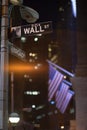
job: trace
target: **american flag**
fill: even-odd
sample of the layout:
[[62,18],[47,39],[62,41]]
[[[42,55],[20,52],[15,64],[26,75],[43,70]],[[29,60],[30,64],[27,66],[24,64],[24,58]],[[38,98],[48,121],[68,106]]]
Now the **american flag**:
[[48,101],[52,101],[51,100],[54,96],[59,86],[63,79],[64,75],[62,74],[51,65],[49,63],[49,81],[48,94]]
[[63,101],[62,105],[60,109],[61,113],[64,113],[71,99],[74,94],[75,93],[71,90],[68,90],[67,94],[64,100]]
[[63,82],[60,84],[60,86],[56,93],[55,97],[56,99],[55,98],[56,102],[56,106],[59,110],[60,109],[65,98],[69,89],[69,85],[68,85]]

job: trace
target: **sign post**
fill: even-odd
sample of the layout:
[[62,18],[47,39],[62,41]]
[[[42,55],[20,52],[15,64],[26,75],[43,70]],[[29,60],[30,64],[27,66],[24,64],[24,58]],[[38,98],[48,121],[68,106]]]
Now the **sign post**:
[[8,126],[8,68],[7,70],[8,66],[8,47],[7,43],[8,35],[8,0],[2,0],[2,9],[1,24],[1,50],[0,54],[1,58],[0,61],[1,59],[0,72],[1,70],[0,75],[0,130],[7,130]]

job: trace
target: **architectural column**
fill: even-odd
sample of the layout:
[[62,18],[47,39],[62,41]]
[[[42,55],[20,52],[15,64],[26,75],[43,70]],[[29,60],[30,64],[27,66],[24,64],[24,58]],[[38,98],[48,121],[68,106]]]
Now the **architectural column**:
[[76,107],[76,130],[86,130],[87,128],[87,77],[76,77],[72,79],[73,86],[75,91],[75,95]]
[[70,120],[70,130],[76,130],[76,120]]

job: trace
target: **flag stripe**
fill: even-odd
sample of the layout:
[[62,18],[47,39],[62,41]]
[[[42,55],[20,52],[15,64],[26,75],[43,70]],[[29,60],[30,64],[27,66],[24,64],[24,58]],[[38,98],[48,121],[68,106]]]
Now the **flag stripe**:
[[48,101],[50,101],[53,97],[62,80],[63,80],[63,76],[64,78],[63,74],[62,74],[58,71],[51,65],[49,65],[49,81],[48,86],[49,84],[48,91]]
[[63,81],[60,87],[60,90],[57,91],[56,96],[56,107],[60,109],[61,106],[65,97],[66,97],[69,87],[70,86],[66,85]]
[[60,111],[62,112],[60,113],[64,113],[71,99],[74,94],[74,92],[70,90],[68,90],[67,96],[66,96],[62,106],[61,107]]
[[63,76],[59,74],[58,75],[58,76],[55,82],[49,91],[48,96],[50,97],[50,101],[52,99],[58,88],[63,78]]

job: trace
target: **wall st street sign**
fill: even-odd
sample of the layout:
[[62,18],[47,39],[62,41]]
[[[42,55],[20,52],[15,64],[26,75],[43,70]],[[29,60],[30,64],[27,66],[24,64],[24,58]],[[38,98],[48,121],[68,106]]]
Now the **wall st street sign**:
[[27,26],[23,26],[21,31],[22,35],[27,36],[25,35],[29,35],[40,34],[38,33],[44,34],[52,32],[52,22],[44,22],[46,23],[42,22],[44,23],[40,23],[32,24]]
[[11,33],[14,38],[17,37],[26,36],[40,34],[45,34],[53,32],[52,31],[52,22],[50,21],[46,22],[38,23],[26,25],[23,26],[11,27]]

